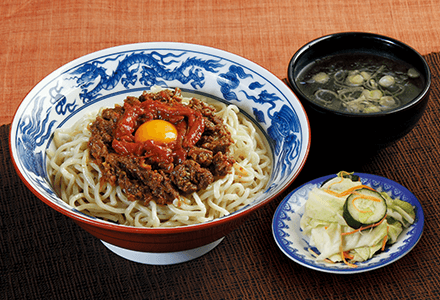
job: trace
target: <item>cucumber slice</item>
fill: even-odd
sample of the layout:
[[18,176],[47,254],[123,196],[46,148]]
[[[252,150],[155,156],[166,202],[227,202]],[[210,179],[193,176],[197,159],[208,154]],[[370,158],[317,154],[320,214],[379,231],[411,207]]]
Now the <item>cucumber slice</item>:
[[365,188],[361,188],[352,192],[347,198],[343,207],[343,217],[348,225],[354,229],[358,229],[361,227],[374,224],[382,220],[385,216],[387,212],[387,205],[385,199],[378,192]]

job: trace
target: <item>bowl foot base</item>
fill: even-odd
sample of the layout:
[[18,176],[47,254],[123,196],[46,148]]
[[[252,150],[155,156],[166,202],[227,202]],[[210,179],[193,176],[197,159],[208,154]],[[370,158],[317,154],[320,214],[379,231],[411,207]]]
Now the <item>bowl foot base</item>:
[[126,249],[111,244],[101,240],[102,243],[110,250],[114,253],[126,259],[139,263],[153,265],[168,265],[181,263],[189,261],[197,258],[207,253],[216,247],[224,238],[224,237],[211,243],[197,248],[182,251],[161,253],[144,252]]

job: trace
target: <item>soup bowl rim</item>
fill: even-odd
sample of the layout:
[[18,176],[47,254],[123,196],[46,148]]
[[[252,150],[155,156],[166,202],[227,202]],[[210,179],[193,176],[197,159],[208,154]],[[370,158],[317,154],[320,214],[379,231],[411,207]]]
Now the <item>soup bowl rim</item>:
[[[334,33],[317,38],[307,43],[297,50],[291,58],[288,67],[288,81],[295,94],[308,104],[317,110],[343,117],[354,118],[358,117],[369,118],[377,118],[389,116],[410,110],[418,104],[429,95],[431,84],[431,72],[428,64],[422,55],[410,46],[400,41],[390,37],[378,34],[366,32],[354,32],[344,32]],[[297,74],[293,74],[293,70],[295,66],[301,59],[301,57],[309,51],[312,51],[313,46],[318,47],[321,42],[328,42],[340,38],[351,38],[355,36],[359,38],[366,38],[373,39],[378,42],[404,49],[411,52],[422,64],[424,70],[420,70],[424,76],[425,82],[422,91],[414,99],[403,105],[393,109],[385,111],[369,113],[361,113],[340,111],[331,109],[318,104],[311,100],[301,90],[296,82]],[[370,53],[379,56],[383,56],[378,51],[371,47],[371,51],[363,50],[362,53]],[[319,57],[325,57],[335,54],[333,53],[327,55],[323,55]],[[354,52],[357,47],[353,47]]]

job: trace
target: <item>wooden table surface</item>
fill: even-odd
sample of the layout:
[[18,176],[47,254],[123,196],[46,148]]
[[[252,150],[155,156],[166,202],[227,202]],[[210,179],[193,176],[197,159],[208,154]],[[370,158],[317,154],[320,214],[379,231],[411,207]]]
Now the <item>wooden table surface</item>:
[[[440,295],[440,241],[438,230],[440,223],[440,186],[440,102],[440,6],[438,0],[278,0],[209,0],[127,1],[105,0],[7,0],[0,3],[0,292],[2,299],[285,299],[438,299]],[[210,46],[234,53],[255,62],[282,79],[286,77],[289,60],[302,45],[320,36],[345,31],[357,31],[381,34],[397,39],[413,47],[427,59],[433,74],[431,99],[423,117],[416,128],[402,140],[368,159],[354,171],[379,175],[398,182],[413,192],[422,204],[425,215],[425,226],[421,240],[411,252],[398,261],[384,268],[351,276],[344,276],[311,270],[288,259],[276,246],[271,231],[272,217],[283,196],[305,181],[324,175],[325,170],[308,160],[300,176],[287,191],[253,216],[211,252],[191,262],[168,266],[151,266],[134,263],[113,254],[97,239],[79,228],[72,220],[48,207],[30,192],[15,173],[9,154],[8,133],[15,111],[24,97],[38,82],[61,66],[88,53],[114,46],[132,43],[159,41],[183,42]]]

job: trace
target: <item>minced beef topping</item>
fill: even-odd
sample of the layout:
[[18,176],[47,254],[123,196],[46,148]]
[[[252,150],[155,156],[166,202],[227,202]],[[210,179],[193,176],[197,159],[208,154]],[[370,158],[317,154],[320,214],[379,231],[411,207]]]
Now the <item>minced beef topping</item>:
[[[215,108],[195,98],[190,99],[189,104],[183,104],[180,89],[176,88],[174,91],[164,90],[157,93],[143,92],[140,97],[127,97],[122,106],[117,105],[113,108],[105,108],[90,127],[91,135],[88,145],[91,160],[98,165],[102,173],[102,183],[107,182],[113,185],[119,185],[129,200],[133,201],[138,200],[146,204],[151,200],[155,200],[159,204],[169,204],[181,194],[189,194],[204,189],[217,178],[223,177],[231,170],[234,160],[228,151],[233,141],[221,118],[214,115]],[[176,141],[167,143],[160,143],[153,141],[136,142],[134,138],[135,131],[144,123],[156,119],[165,120],[174,125],[178,133]]]

